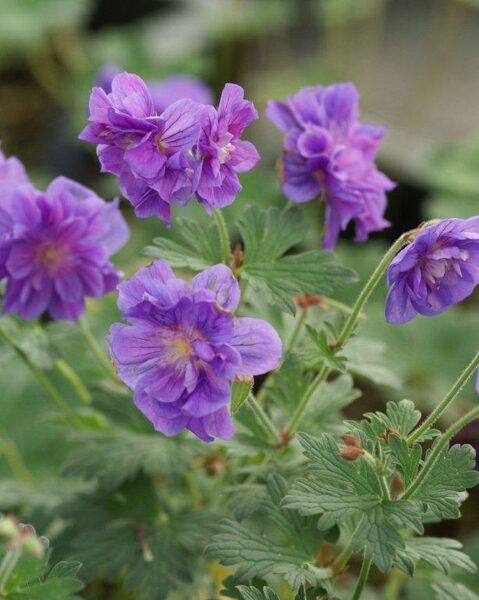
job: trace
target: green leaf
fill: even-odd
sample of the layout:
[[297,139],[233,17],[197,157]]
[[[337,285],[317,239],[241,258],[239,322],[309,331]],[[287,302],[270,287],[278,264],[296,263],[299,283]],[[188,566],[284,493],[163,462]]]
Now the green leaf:
[[263,587],[262,591],[257,589],[258,588],[243,586],[236,586],[244,600],[280,600],[279,596],[269,587]]
[[417,473],[422,455],[421,447],[417,444],[410,447],[405,439],[399,437],[393,434],[389,434],[387,440],[392,455],[395,460],[396,467],[401,475],[401,478],[406,487],[410,485]]
[[358,524],[353,540],[355,550],[363,550],[366,557],[371,558],[379,569],[384,572],[390,569],[397,555],[404,547],[404,542],[400,534],[400,529],[409,527],[422,532],[421,515],[416,504],[411,501],[391,501],[383,498],[379,481],[368,461],[362,460],[351,462],[341,458],[339,445],[332,435],[322,433],[316,438],[300,433],[299,439],[306,457],[311,461],[308,476],[297,479],[283,501],[283,506],[297,510],[304,515],[321,515],[318,524],[319,529],[327,528],[353,521]]
[[153,434],[139,434],[120,429],[106,432],[83,432],[76,434],[74,438],[80,445],[72,454],[68,456],[62,471],[69,476],[82,477],[88,480],[97,480],[104,490],[113,490],[125,481],[133,478],[140,471],[146,474],[152,474],[160,472],[174,478],[181,477],[182,471],[188,469],[194,456],[204,451],[201,445],[192,440],[181,442],[181,452],[178,439],[167,438]]
[[341,266],[335,261],[332,253],[315,250],[298,254],[283,256],[286,251],[303,240],[307,230],[300,210],[295,207],[282,209],[274,208],[264,211],[254,205],[247,208],[238,221],[238,225],[245,247],[244,261],[242,267],[242,276],[270,302],[278,305],[282,310],[295,314],[295,307],[292,297],[301,293],[321,294],[330,295],[336,287],[355,281],[356,277],[352,271]]
[[318,330],[307,324],[306,325],[306,331],[313,346],[299,351],[298,356],[304,362],[305,366],[311,369],[316,369],[323,364],[327,365],[330,369],[343,372],[347,368],[345,364],[346,360],[345,356],[339,355],[340,348],[334,348],[334,341],[329,338],[326,331],[323,329]]
[[[446,575],[448,575],[453,566],[459,567],[473,573],[477,572],[477,568],[473,561],[464,553],[460,551],[462,544],[454,539],[444,538],[425,537],[421,538],[414,538],[407,540],[405,549],[400,553],[398,565],[412,576],[414,573],[414,568],[419,560],[423,560]],[[401,560],[404,557],[412,561],[413,569],[405,568]]]
[[[475,451],[470,445],[455,445],[443,450],[433,466],[413,496],[414,501],[424,505],[439,519],[457,519],[460,515],[459,507],[464,500],[464,490],[479,484],[479,472],[475,471]],[[430,451],[434,449],[434,444]]]
[[462,584],[451,582],[438,582],[432,584],[432,588],[435,593],[435,600],[479,600],[479,596],[464,585]]
[[164,238],[155,238],[152,246],[147,246],[143,251],[145,255],[153,258],[167,260],[172,268],[187,268],[193,271],[200,271],[222,261],[218,233],[214,223],[209,224],[207,231],[191,219],[178,218],[176,232],[180,238],[179,242]]
[[265,260],[251,263],[245,261],[242,276],[251,283],[254,288],[265,295],[266,300],[273,304],[277,304],[281,309],[294,315],[297,311],[292,297],[303,293],[332,295],[335,289],[344,285],[355,281],[356,277],[353,272],[337,263],[332,252],[313,250],[298,254],[290,255],[267,262]]
[[243,379],[234,381],[232,385],[231,392],[231,411],[234,415],[241,407],[248,397],[252,389],[254,381],[253,378],[243,378]]
[[384,355],[386,346],[382,341],[356,337],[352,339],[343,350],[344,356],[347,361],[347,368],[351,373],[368,379],[374,383],[380,385],[385,385],[397,389],[401,389],[401,381],[396,372],[385,365]]

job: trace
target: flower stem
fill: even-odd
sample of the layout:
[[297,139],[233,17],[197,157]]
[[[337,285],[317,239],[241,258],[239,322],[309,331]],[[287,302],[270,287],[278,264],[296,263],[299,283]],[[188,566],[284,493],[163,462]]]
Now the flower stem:
[[410,446],[419,439],[425,432],[429,430],[432,425],[441,417],[455,399],[469,379],[479,367],[479,352],[477,352],[472,360],[467,366],[443,399],[424,422],[408,437],[407,441]]
[[468,412],[461,418],[449,427],[432,447],[421,470],[415,479],[402,495],[401,499],[408,499],[414,496],[414,495],[421,486],[427,477],[437,461],[442,451],[447,445],[452,437],[453,437],[470,422],[479,416],[479,405]]
[[306,310],[302,309],[297,312],[292,330],[290,335],[284,346],[284,355],[288,352],[293,350],[299,337],[302,327],[307,315]]
[[[351,336],[354,331],[357,322],[361,317],[363,309],[371,294],[380,281],[392,259],[401,248],[413,238],[416,230],[403,233],[392,245],[385,254],[370,277],[361,291],[344,325],[336,343],[337,347],[343,346]],[[287,430],[287,437],[291,438],[296,431],[305,412],[309,402],[320,384],[326,380],[332,369],[323,365],[316,377],[312,381],[298,405]]]
[[92,404],[92,399],[90,393],[77,374],[64,358],[56,358],[54,362],[55,366],[75,390],[79,398],[86,404]]
[[250,393],[248,399],[248,404],[255,416],[258,422],[262,427],[264,431],[267,435],[269,440],[274,443],[281,443],[277,432],[273,424],[268,416],[264,410],[258,402],[252,393]]
[[70,406],[64,400],[56,387],[46,374],[32,362],[24,350],[20,347],[17,344],[13,338],[3,326],[0,326],[0,336],[22,360],[36,378],[41,384],[62,414],[65,416],[66,420],[76,425],[77,416]]
[[224,263],[229,267],[231,260],[231,245],[227,226],[224,218],[220,210],[215,208],[213,211],[213,215],[215,220],[219,235],[222,255]]
[[369,298],[371,294],[382,278],[391,261],[400,249],[407,243],[411,236],[411,232],[406,232],[395,241],[384,255],[361,291],[355,303],[352,308],[351,313],[345,323],[336,344],[340,347],[347,341],[352,334],[362,310]]
[[86,344],[101,366],[107,375],[117,381],[116,373],[105,354],[100,348],[89,327],[85,318],[84,317],[79,320],[79,326]]
[[0,593],[3,594],[6,590],[6,586],[9,578],[16,566],[20,557],[21,553],[18,548],[13,548],[7,551],[0,566]]
[[338,574],[342,572],[353,552],[353,545],[355,537],[358,531],[362,525],[364,518],[364,514],[360,519],[354,531],[350,537],[347,543],[341,552],[335,560],[333,566],[334,572]]
[[368,578],[370,569],[372,563],[371,559],[364,557],[359,576],[353,596],[351,600],[358,600],[361,596]]

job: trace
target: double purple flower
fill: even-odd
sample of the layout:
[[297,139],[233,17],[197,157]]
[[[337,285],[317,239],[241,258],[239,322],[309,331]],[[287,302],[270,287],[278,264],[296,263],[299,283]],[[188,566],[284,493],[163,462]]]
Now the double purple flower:
[[267,322],[258,319],[233,317],[240,300],[239,286],[230,269],[223,265],[214,266],[194,277],[190,284],[176,278],[168,264],[160,259],[149,267],[141,269],[132,279],[120,285],[118,305],[128,325],[114,324],[107,339],[120,379],[134,390],[134,402],[158,430],[171,437],[186,427],[202,440],[209,442],[216,438],[226,439],[234,435],[234,427],[228,409],[231,382],[238,376],[252,376],[268,372],[277,367],[281,357],[281,342],[276,332]]
[[468,219],[447,219],[423,229],[415,238],[413,242],[398,253],[389,266],[387,276],[389,289],[385,311],[387,321],[391,323],[406,323],[419,315],[434,316],[439,314],[468,297],[479,282],[479,216]]
[[98,297],[115,289],[119,281],[119,275],[109,259],[127,241],[129,234],[127,226],[119,211],[117,202],[107,204],[88,189],[66,178],[59,177],[50,184],[45,192],[39,192],[29,183],[23,168],[16,159],[0,160],[0,278],[6,282],[6,290],[4,300],[4,313],[15,313],[26,319],[36,318],[47,312],[52,318],[76,321],[85,309],[84,303],[85,297]]
[[90,98],[90,122],[80,135],[80,139],[98,144],[98,155],[103,170],[119,176],[122,193],[134,206],[136,215],[143,218],[155,215],[167,223],[171,224],[171,208],[173,204],[186,205],[194,194],[208,212],[214,207],[222,207],[232,203],[241,188],[237,174],[252,168],[260,158],[253,145],[239,139],[243,130],[257,115],[252,103],[244,100],[242,87],[228,83],[223,90],[218,110],[211,106],[206,106],[189,99],[177,100],[158,115],[150,92],[144,81],[134,74],[122,73],[114,77],[109,95],[100,87],[93,88]]
[[356,241],[365,241],[371,231],[377,231],[389,226],[389,222],[383,218],[387,202],[385,192],[392,189],[394,185],[386,176],[377,170],[375,163],[378,146],[384,135],[386,129],[358,122],[358,107],[359,95],[352,82],[324,87],[319,85],[303,88],[285,101],[269,101],[265,114],[285,133],[282,172],[284,194],[291,200],[299,203],[309,201],[322,194],[326,207],[324,246],[328,250],[334,247],[340,231],[345,229],[351,220],[355,222]]

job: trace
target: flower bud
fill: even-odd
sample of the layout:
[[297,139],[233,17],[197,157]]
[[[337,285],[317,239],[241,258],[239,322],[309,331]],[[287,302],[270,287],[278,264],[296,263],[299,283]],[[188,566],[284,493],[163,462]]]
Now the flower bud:
[[353,436],[348,434],[345,434],[340,436],[340,438],[346,446],[351,447],[359,448],[361,447],[360,443],[357,439],[357,438]]
[[23,538],[20,543],[20,548],[22,553],[25,557],[37,559],[39,560],[43,558],[45,553],[45,547],[38,537],[34,535],[30,535]]
[[18,530],[17,525],[15,521],[12,517],[0,517],[0,544],[11,544],[18,536]]
[[403,492],[405,488],[403,483],[399,477],[397,476],[399,475],[394,474],[392,479],[391,486],[393,491],[395,495],[399,494]]
[[341,457],[346,460],[352,462],[365,455],[365,451],[361,448],[354,447],[350,446],[341,449],[340,454]]

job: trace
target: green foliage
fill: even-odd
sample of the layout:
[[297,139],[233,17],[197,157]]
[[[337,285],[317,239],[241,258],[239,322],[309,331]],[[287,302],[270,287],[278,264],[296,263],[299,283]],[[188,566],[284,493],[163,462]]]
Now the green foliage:
[[298,209],[292,208],[282,210],[275,208],[264,211],[253,205],[246,209],[237,222],[244,244],[244,261],[240,273],[252,286],[265,295],[267,300],[278,305],[282,310],[294,314],[296,309],[292,297],[301,293],[322,294],[329,295],[338,287],[355,280],[355,276],[353,272],[339,265],[334,259],[332,253],[315,250],[283,256],[291,247],[302,242],[307,228]]
[[255,577],[265,577],[272,574],[281,574],[293,589],[298,590],[302,584],[315,585],[324,581],[331,575],[330,570],[317,567],[314,563],[314,554],[322,535],[314,529],[313,520],[302,518],[298,513],[286,511],[280,507],[281,501],[287,491],[286,481],[278,476],[271,476],[268,480],[267,495],[261,506],[263,512],[282,534],[280,539],[254,533],[251,528],[239,523],[226,520],[221,523],[221,529],[207,549],[208,556],[219,560],[225,566],[238,565],[235,577],[241,581],[249,581]]
[[450,582],[437,582],[432,585],[432,588],[435,594],[435,600],[479,600],[479,596],[464,585],[462,584]]
[[422,560],[446,575],[448,575],[452,567],[459,567],[473,573],[477,572],[477,568],[475,564],[467,555],[460,551],[462,544],[455,540],[446,538],[426,537],[421,538],[413,538],[405,541],[405,551],[399,553],[398,565],[405,571],[412,576],[413,575],[418,561]]
[[265,586],[262,590],[258,590],[257,588],[244,586],[237,586],[243,600],[280,600],[279,596],[270,588]]
[[[7,586],[4,594],[0,593],[0,598],[6,598],[16,600],[79,600],[77,593],[83,589],[83,583],[76,577],[81,567],[81,562],[68,562],[62,561],[49,568],[49,552],[44,559],[35,559],[21,558],[7,581]],[[0,555],[0,561],[4,556],[3,551]]]
[[197,222],[184,218],[178,218],[176,225],[179,242],[163,237],[154,238],[152,246],[147,246],[143,253],[152,258],[167,260],[172,268],[187,268],[198,272],[222,261],[218,232],[213,222],[208,226],[206,232]]

